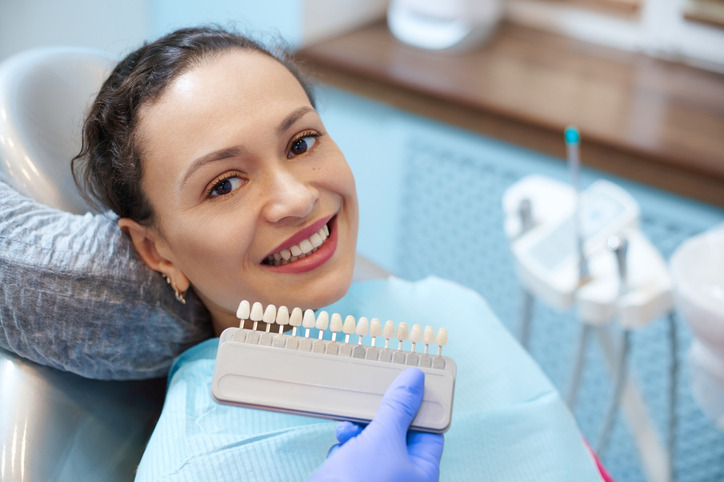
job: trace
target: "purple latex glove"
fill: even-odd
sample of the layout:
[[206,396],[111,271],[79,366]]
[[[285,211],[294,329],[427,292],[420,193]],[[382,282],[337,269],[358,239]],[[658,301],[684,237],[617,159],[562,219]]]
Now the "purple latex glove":
[[349,422],[341,422],[337,428],[336,435],[339,443],[331,449],[328,458],[319,470],[310,478],[310,482],[335,481],[430,481],[437,481],[439,476],[439,465],[443,447],[443,435],[437,434],[407,431],[420,406],[424,391],[424,373],[416,368],[409,368],[399,375],[387,389],[374,419],[365,427]]

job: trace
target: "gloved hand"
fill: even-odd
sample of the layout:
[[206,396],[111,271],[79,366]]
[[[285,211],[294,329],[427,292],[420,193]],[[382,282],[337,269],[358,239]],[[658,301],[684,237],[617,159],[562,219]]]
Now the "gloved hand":
[[439,464],[443,448],[443,435],[408,431],[409,426],[419,409],[424,391],[424,373],[416,368],[409,368],[399,375],[386,391],[375,418],[365,427],[349,422],[342,422],[338,425],[336,433],[339,444],[332,448],[327,459],[320,469],[311,477],[310,482],[337,481],[437,481],[439,474]]

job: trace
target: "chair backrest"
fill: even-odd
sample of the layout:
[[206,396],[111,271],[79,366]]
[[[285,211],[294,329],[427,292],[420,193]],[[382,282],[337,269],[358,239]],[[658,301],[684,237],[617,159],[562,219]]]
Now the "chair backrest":
[[70,170],[70,160],[80,151],[82,122],[85,112],[112,68],[113,62],[110,58],[95,50],[79,47],[52,47],[30,50],[13,56],[0,63],[0,170],[19,191],[49,206],[76,213],[85,213],[89,208],[76,189]]

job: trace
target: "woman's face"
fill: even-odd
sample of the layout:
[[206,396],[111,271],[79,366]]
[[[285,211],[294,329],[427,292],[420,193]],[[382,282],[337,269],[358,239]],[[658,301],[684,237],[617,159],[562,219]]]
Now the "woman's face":
[[217,331],[237,323],[235,312],[241,299],[314,309],[342,298],[351,281],[356,250],[358,207],[353,176],[340,150],[328,134],[297,79],[278,61],[257,52],[234,50],[207,59],[176,79],[157,102],[142,109],[138,130],[143,163],[143,189],[156,213],[156,221],[148,235],[161,262],[156,269],[170,275],[182,290],[189,281],[210,311]]

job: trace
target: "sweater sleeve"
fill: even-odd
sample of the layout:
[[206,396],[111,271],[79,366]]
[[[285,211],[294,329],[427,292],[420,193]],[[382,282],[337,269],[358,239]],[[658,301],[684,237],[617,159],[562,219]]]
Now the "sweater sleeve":
[[76,215],[44,206],[20,194],[0,176],[0,347],[38,363],[95,379],[138,379],[165,376],[174,357],[190,346],[213,335],[209,315],[200,300],[190,292],[185,306],[177,302],[172,291],[158,274],[147,268],[135,251],[130,239],[118,227],[114,217],[98,214]]

